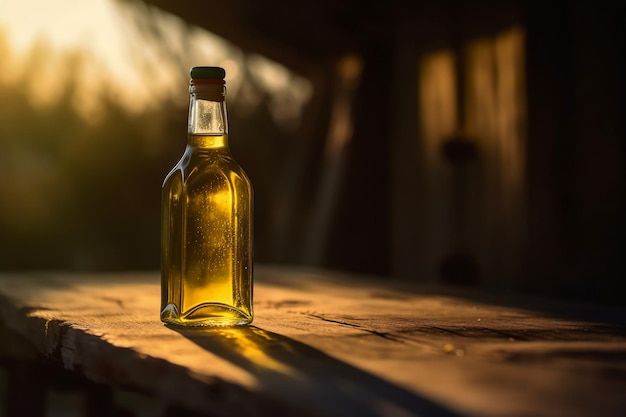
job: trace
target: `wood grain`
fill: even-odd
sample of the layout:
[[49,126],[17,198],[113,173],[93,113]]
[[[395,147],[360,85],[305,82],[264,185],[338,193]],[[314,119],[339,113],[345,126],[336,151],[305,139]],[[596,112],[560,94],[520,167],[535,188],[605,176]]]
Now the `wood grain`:
[[203,329],[174,329],[160,324],[158,313],[160,292],[158,272],[76,274],[64,273],[5,273],[0,276],[0,319],[12,330],[29,340],[38,351],[62,362],[65,368],[77,370],[93,381],[142,391],[153,398],[151,406],[155,416],[173,404],[213,416],[265,416],[274,415],[331,416],[626,416],[626,313],[623,309],[573,304],[511,295],[494,295],[447,288],[415,286],[390,280],[299,268],[264,266],[256,268],[254,326],[239,328]]

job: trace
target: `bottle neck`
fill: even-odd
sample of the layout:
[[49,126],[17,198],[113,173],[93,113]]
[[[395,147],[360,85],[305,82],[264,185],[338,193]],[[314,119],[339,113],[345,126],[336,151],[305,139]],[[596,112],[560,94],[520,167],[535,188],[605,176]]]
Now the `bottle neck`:
[[228,152],[229,147],[228,138],[228,134],[195,134],[189,133],[187,144],[189,148],[193,148],[199,151],[206,150],[217,150],[224,151]]
[[188,129],[189,137],[198,136],[226,136],[228,132],[228,128],[226,107],[224,99],[225,93],[225,88],[223,81],[219,82],[199,83],[193,80],[190,86],[190,99],[188,123]]

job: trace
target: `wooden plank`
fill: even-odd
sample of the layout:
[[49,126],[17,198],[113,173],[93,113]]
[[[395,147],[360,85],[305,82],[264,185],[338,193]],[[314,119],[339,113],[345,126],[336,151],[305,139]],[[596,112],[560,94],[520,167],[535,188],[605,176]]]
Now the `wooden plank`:
[[162,325],[159,320],[159,273],[87,274],[48,273],[8,274],[0,275],[0,320],[32,342],[38,351],[62,361],[65,368],[78,370],[94,381],[144,391],[155,398],[150,407],[163,413],[173,405],[212,415],[409,416],[490,416],[513,415],[554,416],[623,416],[626,409],[626,312],[622,309],[569,304],[511,296],[496,296],[432,287],[421,287],[364,277],[297,268],[265,266],[256,269],[254,326],[243,328],[176,330]]

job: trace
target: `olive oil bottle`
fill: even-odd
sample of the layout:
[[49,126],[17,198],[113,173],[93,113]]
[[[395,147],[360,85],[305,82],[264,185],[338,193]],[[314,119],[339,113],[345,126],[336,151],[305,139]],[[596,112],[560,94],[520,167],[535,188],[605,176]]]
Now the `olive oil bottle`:
[[162,191],[161,270],[161,319],[164,323],[183,326],[227,326],[249,324],[253,318],[253,196],[251,184],[245,172],[233,158],[229,150],[227,115],[225,101],[225,70],[218,67],[194,67],[191,72],[187,146],[181,159],[164,180]]

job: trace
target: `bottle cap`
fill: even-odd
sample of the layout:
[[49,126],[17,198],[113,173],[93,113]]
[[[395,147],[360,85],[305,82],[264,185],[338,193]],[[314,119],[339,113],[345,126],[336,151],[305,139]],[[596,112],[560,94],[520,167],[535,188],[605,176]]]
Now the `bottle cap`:
[[191,78],[193,80],[209,79],[216,80],[223,80],[225,77],[225,70],[220,67],[198,66],[192,68],[190,72]]

